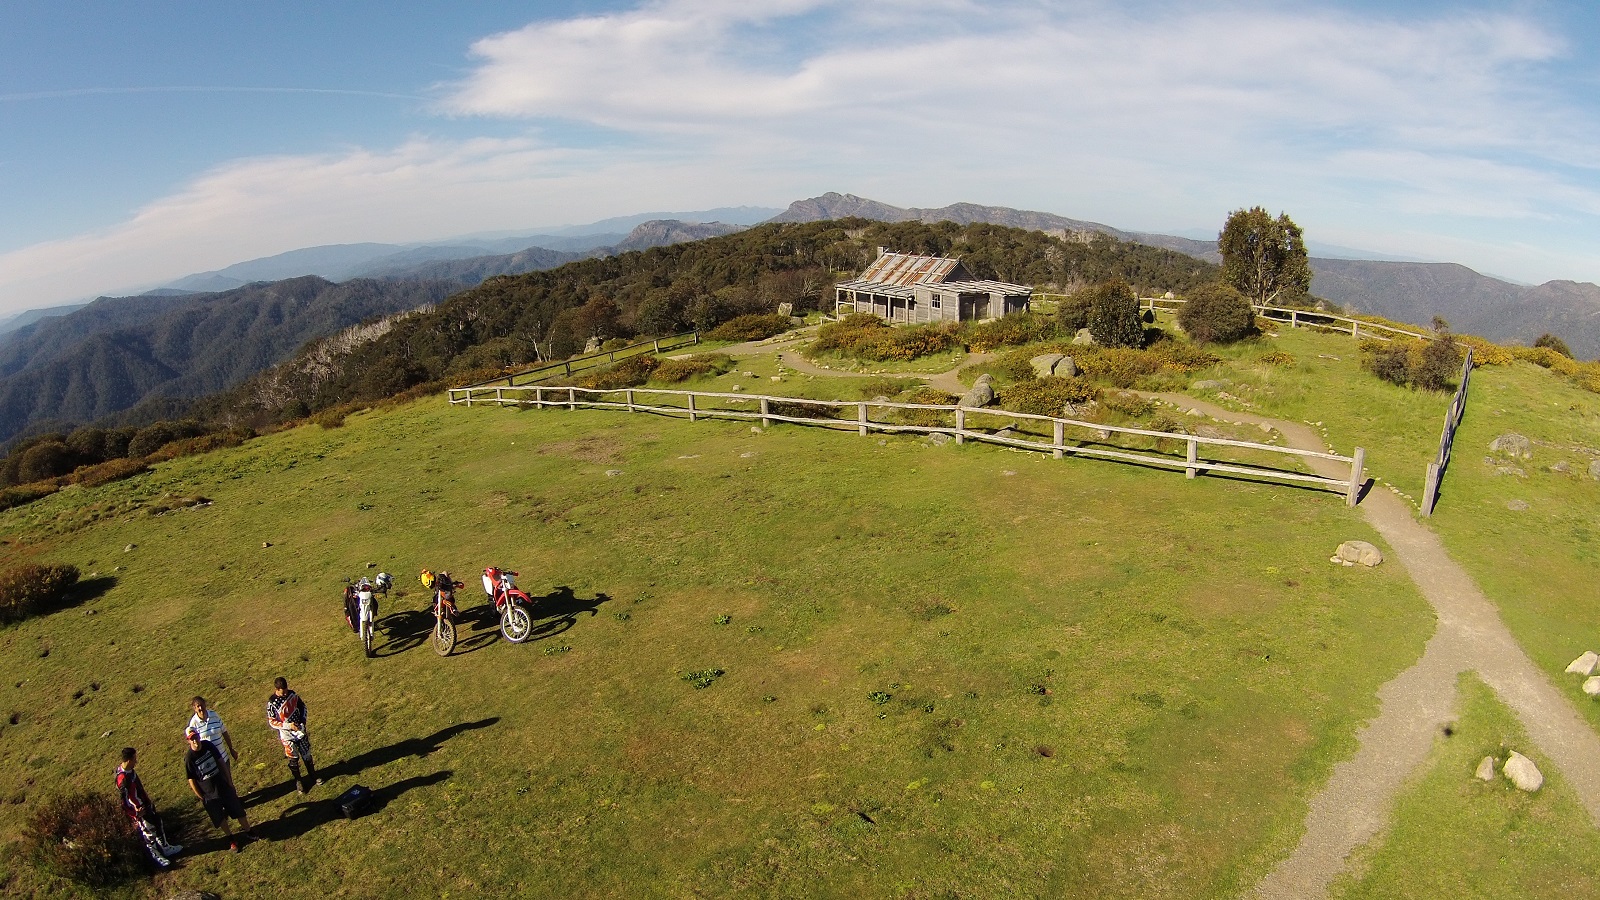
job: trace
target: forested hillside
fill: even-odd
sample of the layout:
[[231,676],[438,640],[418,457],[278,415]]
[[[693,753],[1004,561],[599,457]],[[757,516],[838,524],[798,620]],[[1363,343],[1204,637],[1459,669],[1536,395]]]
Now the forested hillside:
[[444,378],[576,353],[592,338],[605,339],[636,334],[663,334],[691,327],[706,329],[742,313],[773,310],[782,301],[801,309],[831,306],[833,282],[859,274],[882,247],[908,252],[959,256],[974,276],[1031,284],[1041,290],[1066,290],[1113,277],[1123,277],[1142,292],[1184,291],[1215,277],[1216,267],[1175,252],[1109,239],[1086,243],[1062,240],[1040,232],[981,224],[847,221],[768,224],[727,236],[574,263],[553,270],[495,278],[459,294],[427,313],[406,317],[366,342],[317,343],[292,361],[259,376],[226,397],[211,401],[215,409],[249,410],[260,420],[274,420],[346,402],[373,400]]
[[221,391],[286,358],[310,340],[372,318],[437,303],[459,287],[456,283],[424,280],[382,281],[360,279],[337,285],[313,276],[249,286],[214,294],[104,298],[67,315],[43,319],[0,338],[0,439],[100,420],[155,398],[193,398]]

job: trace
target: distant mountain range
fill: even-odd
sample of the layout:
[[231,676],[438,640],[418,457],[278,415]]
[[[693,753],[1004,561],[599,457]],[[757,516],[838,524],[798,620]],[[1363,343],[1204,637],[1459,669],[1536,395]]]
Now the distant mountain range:
[[[1600,358],[1600,285],[1557,280],[1536,286],[1524,286],[1487,276],[1457,264],[1313,257],[1310,261],[1313,272],[1312,293],[1348,309],[1418,325],[1429,325],[1435,315],[1442,317],[1458,332],[1476,334],[1500,342],[1529,344],[1546,332],[1559,335],[1580,358]],[[1153,233],[1124,231],[1098,223],[1071,219],[1047,213],[961,203],[936,209],[901,208],[848,194],[831,193],[796,202],[773,220],[801,222],[853,216],[881,221],[980,222],[1043,231],[1067,236],[1094,233],[1168,249],[1215,263],[1221,262],[1216,242]]]

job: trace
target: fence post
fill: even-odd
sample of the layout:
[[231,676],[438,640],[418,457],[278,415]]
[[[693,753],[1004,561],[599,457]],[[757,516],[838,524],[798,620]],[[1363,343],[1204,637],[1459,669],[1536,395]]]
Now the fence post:
[[1064,448],[1064,423],[1058,419],[1054,421],[1054,441],[1053,458],[1058,459],[1063,458]]
[[696,421],[695,396],[692,392],[687,396],[688,402],[687,408],[689,415],[690,422]]
[[769,398],[764,396],[760,398],[761,423],[763,428],[770,428],[770,419],[768,418],[769,408]]
[[496,392],[496,405],[503,405],[503,394],[501,388],[497,387],[495,390]]
[[861,436],[867,436],[869,432],[867,411],[865,402],[858,403],[858,434]]
[[569,396],[568,400],[569,410],[574,411],[576,410],[575,388],[568,388]]
[[626,391],[626,399],[628,410],[631,413],[635,411],[634,404],[634,392],[631,388]]
[[1186,479],[1194,479],[1197,474],[1196,461],[1197,463],[1197,442],[1191,437],[1187,442],[1187,456],[1186,460],[1188,464],[1186,471]]
[[1291,310],[1291,328],[1298,328],[1298,311],[1294,310]]
[[472,405],[472,391],[470,388],[465,391],[466,405],[470,408]]
[[660,350],[660,342],[658,338],[652,342],[653,344],[653,349],[655,353],[659,354]]
[[1425,481],[1424,494],[1421,511],[1425,517],[1431,517],[1431,513],[1436,501],[1437,491],[1439,482],[1440,470],[1438,463],[1428,463]]
[[1357,504],[1364,468],[1364,448],[1357,447],[1355,451],[1351,469],[1351,475],[1346,497],[1347,505],[1353,507]]
[[1359,338],[1359,322],[1352,322],[1352,338]]
[[565,376],[570,377],[572,373],[571,365],[570,361],[564,361],[563,363]]
[[964,444],[965,418],[965,410],[958,406],[955,411],[955,442],[959,445]]
[[542,388],[535,386],[535,402],[536,408],[541,408],[545,405],[542,396]]

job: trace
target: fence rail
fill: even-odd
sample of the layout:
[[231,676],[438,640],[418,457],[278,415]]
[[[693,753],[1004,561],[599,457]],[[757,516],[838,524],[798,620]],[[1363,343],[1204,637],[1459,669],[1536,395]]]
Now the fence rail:
[[[1258,316],[1287,323],[1294,327],[1323,327],[1343,331],[1346,325],[1352,336],[1359,338],[1365,330],[1366,336],[1389,340],[1395,335],[1426,340],[1436,339],[1433,334],[1408,330],[1319,311],[1255,304],[1251,305]],[[1184,305],[1186,300],[1175,298],[1140,298],[1141,309],[1169,309]]]
[[1441,436],[1439,449],[1433,462],[1428,463],[1425,479],[1424,493],[1421,509],[1424,516],[1430,516],[1437,502],[1439,486],[1451,456],[1455,434],[1464,414],[1473,362],[1472,348],[1468,347],[1465,355],[1458,388],[1447,412]]
[[523,385],[557,375],[568,377],[575,373],[646,353],[658,353],[700,344],[700,333],[696,331],[636,343],[622,348],[578,356],[562,361],[535,367],[451,390],[467,390],[499,385],[507,387],[517,386],[516,379],[524,379]]
[[[1353,457],[1249,442],[1118,426],[1002,410],[884,401],[833,401],[761,395],[650,389],[596,389],[531,385],[498,385],[451,388],[449,393],[450,404],[529,406],[537,408],[610,409],[686,417],[690,421],[714,417],[760,421],[763,427],[780,422],[856,431],[862,437],[872,432],[950,435],[959,444],[972,440],[1052,454],[1054,458],[1078,455],[1181,470],[1191,479],[1202,473],[1214,472],[1310,485],[1344,494],[1347,505],[1356,505],[1363,480],[1365,449],[1357,448]],[[1349,477],[1330,477],[1199,456],[1201,447],[1227,447],[1304,459],[1321,459],[1349,465]],[[1068,428],[1090,432],[1099,441],[1113,433],[1183,443],[1187,451],[1182,459],[1066,441]],[[1007,427],[985,430],[969,425],[969,417],[1050,424],[1050,440],[1029,440],[1019,428]],[[953,415],[954,427],[879,420],[869,417],[868,409],[909,412],[927,417]],[[796,414],[808,408],[831,412],[853,411],[854,417]],[[736,408],[753,404],[760,409]]]

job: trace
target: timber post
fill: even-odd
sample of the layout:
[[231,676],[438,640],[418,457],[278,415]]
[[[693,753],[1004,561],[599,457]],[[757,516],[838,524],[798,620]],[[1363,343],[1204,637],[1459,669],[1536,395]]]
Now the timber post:
[[1364,467],[1364,448],[1356,447],[1351,467],[1351,476],[1346,498],[1347,506],[1354,507],[1358,502]]
[[695,396],[693,393],[687,395],[688,402],[687,407],[689,419],[692,422],[696,421]]
[[1186,458],[1187,466],[1185,470],[1187,479],[1194,479],[1197,474],[1197,442],[1191,437],[1187,442],[1187,451]]
[[955,442],[959,445],[964,444],[965,422],[965,410],[958,406],[955,411]]
[[858,433],[861,437],[869,435],[868,415],[865,401],[858,404]]
[[568,388],[569,397],[568,400],[569,410],[574,411],[576,410],[576,399],[575,388]]
[[1064,422],[1058,419],[1054,421],[1054,442],[1053,457],[1056,459],[1062,459],[1064,454]]
[[769,417],[769,398],[764,396],[760,398],[761,423],[763,428],[769,428],[771,424]]
[[635,412],[634,393],[633,389],[628,389],[625,394],[627,406],[630,413]]

